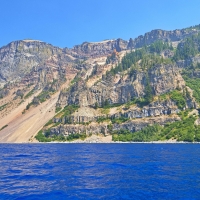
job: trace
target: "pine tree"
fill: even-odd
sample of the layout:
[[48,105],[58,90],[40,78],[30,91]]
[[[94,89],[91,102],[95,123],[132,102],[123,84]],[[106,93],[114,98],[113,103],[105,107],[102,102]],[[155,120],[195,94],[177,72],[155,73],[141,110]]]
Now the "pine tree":
[[146,103],[150,103],[153,99],[152,88],[150,84],[149,78],[147,77],[146,76],[146,81],[145,92],[145,96],[144,96]]

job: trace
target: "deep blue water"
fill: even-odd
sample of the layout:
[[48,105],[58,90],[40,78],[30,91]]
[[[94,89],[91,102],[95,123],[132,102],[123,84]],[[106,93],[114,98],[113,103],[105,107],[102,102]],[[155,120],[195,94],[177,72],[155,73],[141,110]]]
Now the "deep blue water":
[[21,200],[26,199],[109,199],[196,199],[200,199],[200,144],[0,144],[0,199],[17,199]]

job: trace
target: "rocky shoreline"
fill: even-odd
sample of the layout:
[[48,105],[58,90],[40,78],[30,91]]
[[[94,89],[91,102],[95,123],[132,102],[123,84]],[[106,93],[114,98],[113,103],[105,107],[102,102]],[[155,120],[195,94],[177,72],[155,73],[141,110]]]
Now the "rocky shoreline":
[[112,141],[112,137],[111,135],[107,136],[101,136],[93,135],[89,137],[88,137],[84,140],[79,139],[77,140],[61,142],[56,141],[50,142],[33,142],[31,143],[37,144],[41,143],[42,144],[46,143],[51,144],[78,144],[76,143],[83,144],[93,144],[97,143],[112,144],[145,144],[192,144],[199,144],[200,142],[192,142],[178,141],[170,139],[170,140],[159,141],[141,142],[128,142],[116,141]]

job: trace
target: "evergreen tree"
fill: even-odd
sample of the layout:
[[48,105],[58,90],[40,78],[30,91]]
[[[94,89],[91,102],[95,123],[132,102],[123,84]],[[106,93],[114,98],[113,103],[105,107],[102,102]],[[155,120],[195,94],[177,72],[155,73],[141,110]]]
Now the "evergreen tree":
[[150,103],[153,99],[152,86],[151,88],[150,82],[148,76],[146,78],[145,95],[145,97],[144,95],[146,103]]
[[94,108],[97,109],[98,107],[98,103],[96,101],[95,104]]

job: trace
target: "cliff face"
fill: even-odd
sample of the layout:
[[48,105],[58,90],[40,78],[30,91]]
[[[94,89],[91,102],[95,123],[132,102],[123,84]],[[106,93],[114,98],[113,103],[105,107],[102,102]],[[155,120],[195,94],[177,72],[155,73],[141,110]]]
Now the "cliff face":
[[170,31],[160,30],[161,29],[153,30],[138,37],[136,39],[132,39],[132,38],[128,41],[123,40],[119,38],[120,39],[114,40],[107,40],[100,42],[84,42],[83,44],[74,46],[74,48],[70,49],[66,49],[66,53],[67,52],[75,57],[79,58],[98,57],[107,55],[111,54],[114,50],[118,50],[116,51],[120,52],[124,50],[128,50],[142,47],[143,46],[151,44],[156,41],[160,40],[168,42],[178,42],[185,38],[195,34],[199,32],[199,30],[194,28],[195,29],[186,29]]
[[[60,125],[56,127],[50,129],[50,135],[60,135],[67,136],[71,134],[80,133],[78,134],[86,133],[87,135],[92,134],[100,134],[107,135],[111,133],[108,125],[108,124],[103,123],[105,124],[92,124],[85,126],[87,125],[75,124],[77,125],[72,124]],[[147,126],[150,125],[158,124],[163,125],[177,121],[181,120],[180,119],[179,117],[173,117],[165,116],[167,117],[159,118],[155,118],[147,119],[149,118],[144,119],[130,120],[122,124],[114,124],[112,128],[112,131],[118,131],[122,129],[125,129],[131,131],[129,132],[133,132],[138,131]]]
[[[145,93],[145,88],[147,84],[147,76],[146,72],[135,71],[134,75],[122,77],[121,75],[117,75],[114,79],[112,77],[108,80],[103,80],[92,86],[92,87],[88,88],[84,82],[84,81],[76,83],[71,89],[71,91],[66,93],[61,93],[59,99],[58,104],[62,105],[71,104],[78,104],[81,106],[94,106],[96,102],[100,106],[107,100],[111,104],[118,103],[122,104],[127,102],[134,98],[144,97]],[[168,65],[158,65],[152,68],[148,72],[148,80],[151,85],[153,95],[160,95],[176,89],[177,87],[181,88],[185,86],[184,80],[180,74],[178,67],[175,65],[166,64]],[[118,80],[116,83],[115,79]]]
[[[156,117],[165,116],[173,114],[178,114],[180,111],[177,106],[176,103],[170,100],[166,100],[164,101],[156,101],[142,108],[137,107],[137,106],[129,108],[130,109],[124,108],[120,110],[122,111],[117,111],[116,113],[110,114],[98,114],[94,112],[95,110],[91,108],[88,111],[88,107],[81,107],[78,112],[79,113],[76,112],[73,114],[69,116],[60,118],[56,117],[53,120],[54,123],[61,122],[66,125],[69,121],[72,123],[81,123],[94,122],[98,121],[98,119],[102,117],[112,119],[122,118],[133,119],[137,119],[149,117]],[[196,106],[195,102],[193,101],[189,101],[187,105],[190,108],[195,108]]]
[[142,37],[142,35],[138,37],[134,40],[129,40],[128,48],[139,48],[145,45],[148,45],[156,41],[157,40],[161,40],[167,42],[176,42],[181,40],[185,38],[195,34],[199,32],[199,30],[197,29],[186,29],[170,31],[166,31],[158,29],[156,30],[152,30],[151,32],[145,33]]
[[106,56],[110,54],[115,50],[116,50],[119,52],[127,49],[128,42],[124,40],[120,39],[116,39],[118,40],[106,40],[101,42],[97,42],[93,43],[85,42],[83,44],[74,46],[75,47],[71,49],[70,53],[74,56],[78,58],[82,58],[87,57],[85,58],[91,57],[95,57]]
[[73,46],[75,47],[71,49],[64,49],[58,48],[44,42],[31,40],[24,40],[13,42],[4,47],[0,48],[0,83],[4,83],[11,82],[22,79],[26,75],[39,68],[44,68],[44,66],[56,67],[66,65],[67,63],[71,63],[77,58],[91,58],[96,57],[107,56],[115,50],[118,52],[135,48],[141,47],[145,45],[149,45],[157,40],[169,41],[179,41],[191,35],[198,33],[200,31],[197,29],[185,29],[181,30],[170,31],[158,30],[154,30],[145,34],[144,36],[140,36],[134,40],[130,38],[129,42],[121,39],[113,40],[106,40],[102,42],[90,43],[86,42],[80,45]]
[[[147,58],[143,58],[147,64],[142,66],[140,59],[134,67],[135,71],[127,70],[117,73],[114,75],[108,75],[104,76],[92,85],[88,86],[87,80],[81,79],[73,85],[71,87],[67,92],[61,91],[57,105],[58,106],[63,106],[75,104],[80,106],[81,108],[88,108],[103,107],[106,101],[110,105],[119,104],[124,105],[134,99],[145,98],[147,91],[147,87],[150,87],[152,95],[157,97],[175,90],[181,91],[180,93],[188,92],[188,89],[181,73],[184,68],[189,66],[193,63],[199,63],[199,57],[197,56],[187,60],[158,64],[151,65]],[[58,127],[50,128],[50,134],[65,135],[69,135],[75,133],[101,133],[105,135],[117,130],[126,129],[132,132],[140,130],[149,124],[157,123],[163,125],[170,122],[170,123],[180,119],[177,115],[180,111],[175,100],[168,100],[164,101],[154,101],[150,104],[141,108],[138,106],[126,109],[126,107],[113,113],[89,115],[85,112],[78,112],[62,118],[54,118],[53,123],[61,123]],[[76,52],[79,55],[87,57],[89,56],[94,57],[102,56],[108,54],[115,50],[118,52],[133,50],[140,47],[151,44],[156,41],[161,40],[165,42],[175,42],[179,43],[185,38],[198,33],[199,29],[189,29],[170,31],[154,30],[146,34],[135,39],[130,39],[128,43],[122,40],[106,41],[102,43],[85,43],[75,47],[72,51]],[[185,109],[190,108],[199,108],[194,98],[189,95],[186,99]],[[168,49],[165,49],[158,54],[164,59],[172,59],[173,61],[174,51]],[[110,124],[108,121],[100,124],[96,123],[103,117],[112,121],[112,132],[110,129]],[[113,119],[125,119],[126,122],[114,123]],[[198,77],[199,71],[197,70],[193,72],[193,76]],[[89,123],[89,125],[83,125],[80,123]],[[70,122],[75,124],[77,125],[67,124]],[[114,59],[112,64],[116,64]]]
[[54,78],[59,78],[60,73],[67,65],[73,61],[73,58],[64,53],[62,49],[43,42],[30,40],[23,40],[19,41],[13,42],[4,47],[0,48],[0,83],[3,84],[10,82],[35,83],[37,82],[42,83],[46,83]]

